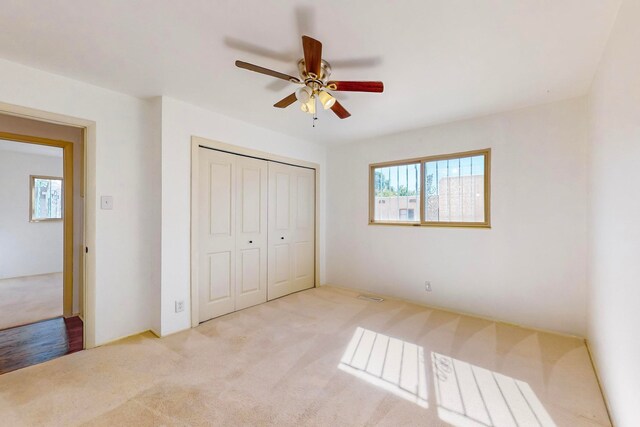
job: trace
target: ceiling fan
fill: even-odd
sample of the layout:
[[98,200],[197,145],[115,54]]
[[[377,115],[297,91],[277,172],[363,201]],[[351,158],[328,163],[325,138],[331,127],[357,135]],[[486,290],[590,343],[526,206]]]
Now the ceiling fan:
[[329,63],[322,59],[322,43],[308,36],[302,36],[304,58],[298,61],[299,77],[292,76],[242,61],[234,62],[237,67],[282,79],[302,86],[293,93],[273,105],[277,108],[285,108],[297,101],[301,102],[301,110],[314,116],[316,121],[316,107],[318,100],[324,109],[330,109],[342,120],[352,115],[327,91],[383,92],[384,87],[381,81],[337,81],[329,80],[331,73],[331,67]]

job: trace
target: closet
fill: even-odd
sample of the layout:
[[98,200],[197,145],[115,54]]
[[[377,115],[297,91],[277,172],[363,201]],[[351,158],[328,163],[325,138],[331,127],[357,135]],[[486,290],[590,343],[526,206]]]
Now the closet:
[[315,170],[307,168],[200,147],[198,154],[199,168],[198,191],[198,317],[200,322],[295,292],[313,287],[315,283]]

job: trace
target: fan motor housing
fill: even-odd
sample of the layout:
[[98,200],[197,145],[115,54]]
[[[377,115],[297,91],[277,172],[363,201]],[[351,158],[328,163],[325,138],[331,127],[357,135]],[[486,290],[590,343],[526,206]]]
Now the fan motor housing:
[[326,60],[321,60],[321,67],[320,76],[309,75],[306,70],[304,58],[298,61],[298,67],[301,78],[305,83],[305,85],[308,80],[313,81],[317,81],[321,82],[323,86],[327,83],[331,74],[331,66]]

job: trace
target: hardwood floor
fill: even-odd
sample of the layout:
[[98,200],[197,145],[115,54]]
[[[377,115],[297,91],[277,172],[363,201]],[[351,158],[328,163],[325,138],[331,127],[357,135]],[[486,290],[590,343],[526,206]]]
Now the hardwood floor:
[[68,343],[68,350],[67,354],[73,353],[79,351],[83,349],[83,323],[79,316],[73,316],[75,317],[66,318],[64,319],[66,328]]
[[81,350],[83,346],[82,335],[82,321],[78,316],[66,319],[60,317],[0,331],[0,374],[40,363],[71,353]]

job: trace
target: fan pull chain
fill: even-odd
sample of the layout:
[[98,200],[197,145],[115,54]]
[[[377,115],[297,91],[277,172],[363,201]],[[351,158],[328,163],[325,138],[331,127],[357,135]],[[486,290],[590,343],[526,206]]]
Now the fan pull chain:
[[311,126],[314,128],[316,127],[317,115],[317,97],[315,96],[313,97],[314,107],[314,112],[312,120],[313,125]]

